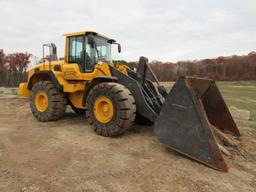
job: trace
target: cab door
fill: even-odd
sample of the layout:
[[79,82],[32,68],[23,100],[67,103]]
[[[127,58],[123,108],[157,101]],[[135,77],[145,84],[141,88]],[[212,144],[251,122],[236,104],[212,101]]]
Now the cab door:
[[72,80],[89,80],[93,78],[94,74],[94,67],[96,63],[95,50],[95,48],[87,43],[87,41],[88,41],[86,36],[72,36],[67,38],[67,64],[62,67],[64,76],[65,79]]
[[69,37],[69,42],[68,59],[68,63],[71,64],[77,64],[81,73],[84,73],[85,71],[84,53],[85,47],[85,37],[83,36],[72,36],[74,37]]
[[[84,35],[86,36],[72,36],[67,38],[66,60],[67,64],[63,65],[62,69],[64,76],[65,79],[70,80],[92,80],[95,76],[110,75],[109,67],[107,62],[100,62],[100,65],[97,65],[98,59],[99,61],[99,56],[102,57],[107,55],[107,48],[106,48],[105,52],[101,46],[101,45],[96,46],[96,43],[89,42],[89,36]],[[107,42],[102,41],[105,43]]]

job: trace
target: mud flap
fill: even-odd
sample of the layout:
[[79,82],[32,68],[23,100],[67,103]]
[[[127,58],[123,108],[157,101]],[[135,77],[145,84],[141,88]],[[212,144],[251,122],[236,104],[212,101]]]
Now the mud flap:
[[167,97],[163,105],[160,113],[155,123],[155,133],[160,142],[166,145],[172,149],[187,156],[215,169],[223,171],[228,171],[229,164],[226,157],[228,152],[224,147],[233,145],[233,138],[239,137],[240,133],[214,81],[213,80],[190,77],[180,77],[177,81]]

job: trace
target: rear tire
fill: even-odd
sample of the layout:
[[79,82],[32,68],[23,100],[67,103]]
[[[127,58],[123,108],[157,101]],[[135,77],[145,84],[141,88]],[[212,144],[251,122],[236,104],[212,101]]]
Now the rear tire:
[[[105,83],[101,83],[92,88],[89,93],[86,103],[86,116],[89,120],[89,122],[93,130],[98,134],[102,136],[111,137],[119,135],[129,128],[130,128],[134,121],[135,120],[136,110],[135,100],[131,93],[127,88],[120,84],[116,83],[111,83],[107,82]],[[104,110],[100,115],[97,108],[101,101],[104,104],[104,102],[108,106],[106,110],[108,112],[105,118],[104,114]],[[105,104],[102,109],[105,109]]]
[[30,104],[31,110],[36,119],[41,122],[52,121],[59,119],[63,116],[66,110],[67,100],[64,94],[56,89],[53,83],[49,81],[39,81],[33,86],[32,90],[32,94]]

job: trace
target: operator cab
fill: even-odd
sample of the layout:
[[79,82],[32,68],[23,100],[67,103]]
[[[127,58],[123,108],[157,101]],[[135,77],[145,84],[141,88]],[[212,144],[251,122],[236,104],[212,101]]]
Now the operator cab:
[[93,71],[94,69],[95,64],[99,63],[100,62],[105,62],[109,64],[112,64],[111,50],[111,45],[113,44],[117,44],[118,46],[118,52],[122,51],[121,50],[120,44],[116,43],[116,41],[107,37],[101,35],[95,32],[89,31],[83,31],[85,32],[80,32],[76,33],[66,34],[66,58],[65,56],[66,63],[70,63],[73,64],[77,63],[79,66],[81,72],[84,73],[89,73]]

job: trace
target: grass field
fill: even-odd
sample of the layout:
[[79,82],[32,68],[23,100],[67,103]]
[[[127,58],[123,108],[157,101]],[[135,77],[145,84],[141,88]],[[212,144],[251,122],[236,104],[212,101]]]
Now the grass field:
[[219,82],[217,83],[220,90],[223,95],[228,106],[234,106],[240,109],[245,109],[250,111],[250,119],[256,121],[256,81],[241,81],[239,82]]
[[[217,82],[217,84],[224,98],[226,103],[229,107],[233,106],[239,109],[244,109],[250,111],[250,121],[248,122],[237,121],[238,124],[242,126],[248,126],[253,128],[256,129],[256,81],[229,81],[231,82],[225,81],[219,81],[221,82]],[[174,84],[173,83],[165,82],[164,85],[169,89],[170,89],[170,85]]]
[[226,102],[228,106],[235,106],[236,108],[243,109],[250,111],[250,121],[252,122],[245,122],[237,121],[238,124],[242,126],[248,126],[254,128],[256,131],[256,81],[236,81],[232,82],[219,82],[217,83],[220,90],[224,97],[225,101]]

